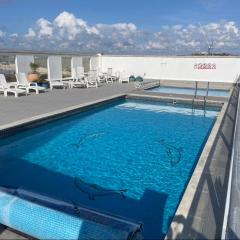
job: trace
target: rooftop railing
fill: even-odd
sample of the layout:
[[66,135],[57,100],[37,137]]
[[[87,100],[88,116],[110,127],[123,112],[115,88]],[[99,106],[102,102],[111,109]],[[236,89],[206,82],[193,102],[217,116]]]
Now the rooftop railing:
[[227,197],[225,207],[224,219],[222,231],[222,235],[221,239],[240,239],[240,209],[239,205],[240,201],[240,109],[239,80],[236,86],[238,88],[237,103],[236,107],[237,109],[237,113],[236,115],[235,126],[233,144],[231,160],[230,166],[228,186]]

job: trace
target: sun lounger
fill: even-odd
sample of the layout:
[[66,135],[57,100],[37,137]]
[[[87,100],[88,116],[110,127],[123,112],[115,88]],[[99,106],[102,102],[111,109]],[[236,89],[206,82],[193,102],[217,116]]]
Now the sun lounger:
[[90,70],[88,75],[86,79],[87,83],[87,88],[95,87],[96,88],[98,87],[97,76],[97,71],[95,70]]
[[6,95],[7,97],[8,93],[13,93],[15,97],[18,97],[20,93],[21,94],[27,94],[27,91],[23,89],[19,89],[17,83],[7,83],[5,76],[2,74],[0,74],[0,92],[3,92],[5,97]]
[[122,83],[129,83],[130,79],[129,81],[129,74],[128,74],[124,71],[120,73],[120,75],[119,82]]
[[22,89],[26,89],[26,90],[28,94],[30,90],[32,90],[36,92],[36,94],[39,94],[40,91],[45,91],[46,89],[45,87],[41,87],[36,84],[38,83],[32,82],[28,82],[27,78],[25,73],[17,73],[16,76],[18,87],[18,88]]
[[78,67],[75,69],[74,67],[72,70],[72,77],[71,88],[76,87],[87,87],[86,77],[84,73],[84,68],[82,67]]

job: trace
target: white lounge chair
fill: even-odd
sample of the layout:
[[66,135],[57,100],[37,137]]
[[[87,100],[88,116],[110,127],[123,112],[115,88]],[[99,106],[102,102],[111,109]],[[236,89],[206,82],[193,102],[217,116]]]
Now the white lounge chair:
[[32,83],[28,82],[27,78],[25,73],[17,73],[16,76],[17,81],[18,85],[18,88],[22,89],[26,89],[26,90],[28,94],[30,90],[32,90],[36,92],[36,94],[39,94],[40,91],[45,91],[46,89],[46,88],[38,86],[37,83],[33,82]]
[[120,75],[119,82],[122,83],[129,83],[130,82],[129,78],[129,74],[128,74],[124,71],[120,73]]
[[84,68],[82,67],[78,67],[75,69],[74,67],[72,70],[72,79],[73,79],[71,83],[71,88],[76,87],[87,87],[87,83],[85,77],[86,79],[84,72]]
[[120,76],[120,72],[118,71],[114,73],[113,72],[112,68],[108,68],[107,73],[107,83],[113,83],[115,81],[119,81]]
[[86,80],[87,82],[87,88],[95,87],[96,88],[98,87],[97,76],[97,71],[95,70],[90,70]]
[[112,82],[116,80],[116,78],[113,74],[112,72],[112,68],[108,68],[107,70],[107,74],[106,81],[108,83],[114,83]]
[[51,79],[45,79],[49,82],[50,88],[52,91],[54,87],[55,88],[60,88],[67,89],[65,88],[69,87],[70,84],[69,81],[65,80],[65,82],[62,78],[60,79],[53,79],[49,78]]
[[119,81],[120,77],[120,72],[118,71],[116,71],[115,74],[116,81]]
[[26,90],[22,89],[19,89],[17,85],[17,83],[7,83],[5,76],[2,74],[0,74],[0,92],[3,92],[5,97],[6,95],[7,97],[8,93],[13,93],[17,98],[19,95],[20,94],[24,94],[28,95],[27,94]]
[[47,61],[48,69],[48,79],[45,80],[49,81],[51,91],[54,88],[64,88],[64,89],[71,86],[72,78],[72,77],[65,78],[61,77],[63,76],[62,69],[62,60],[60,56],[49,56]]
[[107,74],[102,72],[101,71],[98,75],[97,79],[98,83],[102,84],[100,83],[106,83],[107,81]]

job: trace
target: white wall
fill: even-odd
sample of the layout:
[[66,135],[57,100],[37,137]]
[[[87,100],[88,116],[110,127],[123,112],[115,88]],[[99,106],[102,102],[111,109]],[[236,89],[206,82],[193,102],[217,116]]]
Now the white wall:
[[34,57],[30,55],[16,55],[15,59],[16,73],[23,73],[28,74],[31,70],[30,63],[33,62],[34,62]]
[[[236,81],[239,76],[240,72],[240,58],[234,57],[160,57],[156,56],[152,57],[148,56],[119,56],[103,55],[99,61],[99,67],[101,71],[106,72],[109,67],[113,68],[113,71],[125,71],[131,74],[146,74],[146,78],[151,79],[179,80],[202,81],[219,82],[227,82],[231,83]],[[206,68],[212,68],[210,69],[197,69],[202,66]],[[195,64],[211,64],[209,65],[197,65]]]

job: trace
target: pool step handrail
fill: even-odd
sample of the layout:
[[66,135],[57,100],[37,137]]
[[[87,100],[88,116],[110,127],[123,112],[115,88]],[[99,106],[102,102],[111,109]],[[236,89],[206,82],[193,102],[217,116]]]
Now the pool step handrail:
[[209,82],[207,82],[206,95],[204,97],[204,114],[206,110],[206,106],[208,94],[209,88]]
[[209,80],[207,83],[206,95],[206,99],[208,97],[209,87]]
[[204,115],[205,117],[206,109],[206,105],[207,99],[205,95],[204,97],[204,106],[203,104],[204,110]]
[[197,96],[198,83],[196,80],[195,85],[195,90],[194,95],[192,101],[192,109],[194,109],[194,101]]
[[194,98],[198,97],[197,96],[198,84],[198,83],[196,80],[195,85],[195,89]]
[[[203,98],[203,104],[204,112],[206,111],[206,107],[208,94],[209,90],[209,82],[207,82],[206,94],[205,95]],[[194,96],[192,100],[192,108],[194,108],[195,99],[197,98],[198,84],[197,80],[195,83],[195,91]]]

